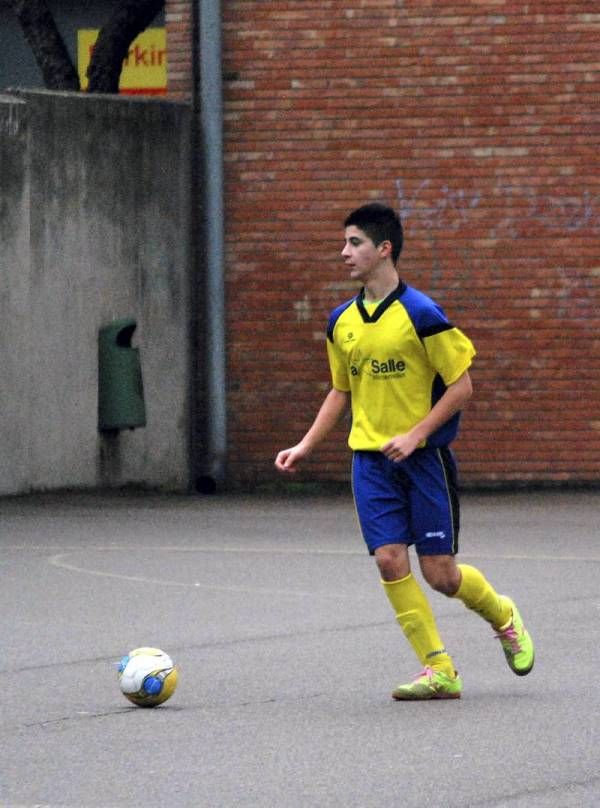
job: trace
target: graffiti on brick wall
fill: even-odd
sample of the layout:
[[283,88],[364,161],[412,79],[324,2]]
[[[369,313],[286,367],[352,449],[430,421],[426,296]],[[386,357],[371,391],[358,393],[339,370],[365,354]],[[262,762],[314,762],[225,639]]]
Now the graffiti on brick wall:
[[[396,186],[399,209],[406,230],[413,233],[440,230],[458,231],[479,221],[484,229],[480,238],[516,238],[530,233],[535,228],[557,232],[567,235],[585,230],[600,234],[600,192],[592,193],[588,190],[574,194],[554,194],[546,189],[533,186],[520,186],[498,183],[487,196],[479,190],[473,189],[452,188],[429,179],[424,180],[411,192],[407,192],[402,179],[396,179]],[[494,215],[498,215],[497,221],[489,224]]]
[[[432,246],[432,263],[429,289],[433,294],[445,279],[436,232],[479,227],[477,237],[485,239],[516,238],[550,231],[564,237],[570,234],[600,233],[600,193],[585,191],[575,196],[555,196],[545,190],[497,184],[493,192],[493,201],[477,190],[452,189],[446,185],[437,185],[431,180],[425,180],[410,194],[405,193],[402,180],[396,180],[400,212],[406,232],[416,234],[425,232]],[[557,318],[569,318],[581,329],[591,329],[598,307],[599,280],[597,272],[580,273],[569,266],[554,266],[554,276],[560,287],[553,298]],[[477,273],[471,264],[471,247],[464,242],[460,248],[462,256],[462,278],[466,285],[477,278]],[[532,305],[529,313],[532,318],[541,316],[535,300],[542,290],[531,289]],[[467,305],[480,307],[484,304],[472,295]],[[492,276],[502,277],[502,268],[498,266],[489,270]],[[501,215],[490,225],[490,220],[499,211]]]

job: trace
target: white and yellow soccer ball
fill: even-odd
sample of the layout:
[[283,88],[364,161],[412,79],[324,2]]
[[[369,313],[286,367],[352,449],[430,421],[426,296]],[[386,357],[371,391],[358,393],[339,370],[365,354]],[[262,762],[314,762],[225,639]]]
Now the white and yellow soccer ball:
[[178,682],[178,671],[169,655],[157,648],[147,647],[140,647],[131,651],[120,660],[118,667],[119,682],[120,688],[125,697],[138,706],[145,707],[154,707],[164,702],[171,697],[175,690]]

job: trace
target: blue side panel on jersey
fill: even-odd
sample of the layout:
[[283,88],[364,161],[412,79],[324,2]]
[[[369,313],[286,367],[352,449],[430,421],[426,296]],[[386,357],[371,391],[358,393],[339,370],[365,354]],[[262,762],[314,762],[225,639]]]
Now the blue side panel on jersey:
[[329,318],[327,330],[327,338],[333,343],[333,332],[338,319],[347,308],[355,302],[356,297],[353,298],[341,304],[332,311]]
[[[449,445],[456,437],[458,431],[461,413],[457,412],[447,421],[433,433],[430,436],[427,440],[427,446],[439,448]],[[439,373],[435,378],[432,387],[432,393],[431,402],[433,407],[441,397],[447,389]]]
[[[426,295],[418,290],[408,286],[399,299],[409,315],[417,333],[421,339],[452,328],[451,324],[441,306]],[[428,437],[427,445],[431,447],[444,447],[451,443],[457,435],[461,413],[457,413]],[[432,387],[431,400],[432,408],[437,402],[447,389],[439,373],[434,379]]]

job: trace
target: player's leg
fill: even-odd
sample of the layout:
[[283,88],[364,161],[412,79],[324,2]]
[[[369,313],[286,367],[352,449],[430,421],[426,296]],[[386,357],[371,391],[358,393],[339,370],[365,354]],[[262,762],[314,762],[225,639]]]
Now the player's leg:
[[481,616],[494,627],[498,628],[507,624],[511,617],[511,606],[508,599],[498,594],[482,573],[475,567],[463,564],[457,564],[454,555],[419,555],[419,562],[424,579],[435,590],[450,597],[455,597],[461,600],[467,607]]
[[453,663],[445,648],[438,631],[433,613],[426,596],[417,580],[411,573],[408,552],[410,537],[407,498],[398,469],[380,453],[355,453],[353,464],[353,489],[357,513],[362,532],[371,554],[375,556],[384,589],[403,632],[425,670],[413,683],[397,688],[393,695],[398,699],[456,698],[460,696],[460,681],[456,677]]
[[[415,544],[422,568],[428,573],[429,581],[448,593],[457,589],[461,578],[455,567],[453,555],[456,549],[458,537],[458,500],[455,494],[455,487],[450,485],[448,470],[441,453],[435,449],[423,449],[415,452],[406,460],[397,465],[397,473],[406,479],[405,489],[407,502],[408,532]],[[460,696],[462,683],[446,650],[441,645],[437,654],[425,661],[425,670],[411,683],[398,686],[393,694],[394,698],[401,700],[426,697],[420,694],[430,692],[433,698],[456,698]],[[427,604],[429,619],[435,624],[428,602],[423,594],[423,599]],[[424,632],[422,626],[418,626],[415,636],[422,637]]]
[[396,544],[379,547],[375,551],[375,557],[381,577],[381,582],[399,624],[422,666],[443,672],[453,678],[454,674],[454,666],[439,634],[434,615],[428,600],[418,581],[410,572],[407,544]]
[[[381,582],[394,611],[398,622],[421,664],[423,669],[413,681],[398,686],[391,694],[395,700],[413,700],[451,698],[460,698],[462,683],[455,670],[453,661],[448,653],[440,636],[431,606],[422,588],[416,578],[410,572],[403,577],[387,580],[382,576]],[[396,546],[391,546],[377,549],[375,554],[381,573],[383,560],[386,552]],[[387,563],[384,567],[389,570]]]
[[[455,554],[458,550],[458,533],[460,521],[460,512],[456,481],[456,467],[450,450],[433,450],[420,458],[413,491],[414,530],[421,538],[417,545],[421,570],[426,581],[436,590],[448,596],[460,599],[467,607],[481,616],[493,627],[500,641],[508,663],[512,670],[519,675],[527,675],[533,666],[534,658],[533,644],[514,603],[511,599],[498,593],[478,568],[468,565],[456,563]],[[438,523],[433,522],[429,512],[432,501],[437,503]],[[445,518],[443,504],[445,500],[448,504]],[[436,474],[436,467],[442,471]]]
[[466,607],[478,614],[491,625],[500,641],[509,667],[518,675],[526,675],[532,670],[535,655],[533,643],[514,602],[506,596],[498,594],[494,588],[480,570],[470,565],[456,563],[453,556],[421,556],[419,560],[424,578],[434,589],[450,597],[454,597],[462,601]]
[[461,577],[460,586],[453,596],[459,599],[470,609],[477,613],[491,625],[499,639],[508,664],[513,672],[522,676],[528,674],[533,667],[535,656],[534,645],[515,604],[508,596],[498,594],[480,570],[470,565],[457,564]]

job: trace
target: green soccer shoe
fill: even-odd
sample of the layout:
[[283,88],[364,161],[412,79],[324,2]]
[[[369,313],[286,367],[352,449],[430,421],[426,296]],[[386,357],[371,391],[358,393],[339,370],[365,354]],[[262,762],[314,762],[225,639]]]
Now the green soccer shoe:
[[462,681],[458,675],[452,678],[442,672],[426,667],[412,682],[404,685],[399,685],[392,693],[393,699],[401,701],[447,699],[460,699],[462,688]]
[[533,643],[529,634],[525,628],[520,614],[514,602],[509,598],[505,597],[512,609],[512,621],[502,629],[496,629],[496,636],[500,641],[507,662],[512,671],[519,676],[525,676],[530,672],[534,664],[535,655]]

